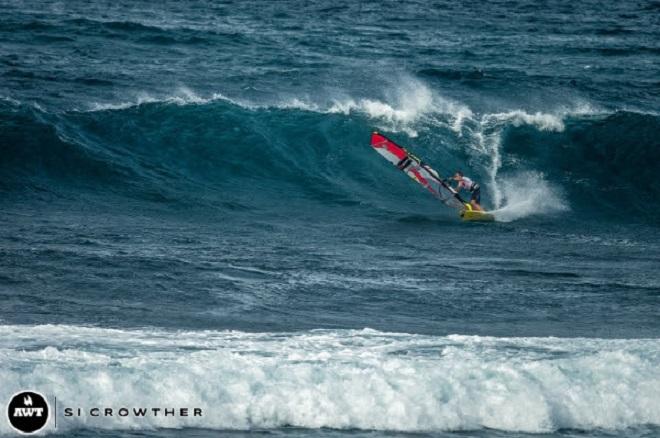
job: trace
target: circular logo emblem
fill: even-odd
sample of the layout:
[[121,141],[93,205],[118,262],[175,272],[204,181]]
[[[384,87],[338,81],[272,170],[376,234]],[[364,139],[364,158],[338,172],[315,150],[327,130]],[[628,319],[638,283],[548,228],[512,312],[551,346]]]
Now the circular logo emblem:
[[12,427],[18,431],[26,434],[33,433],[43,428],[49,420],[49,407],[46,398],[42,395],[36,392],[30,391],[23,391],[14,395],[9,402],[7,409],[7,413],[9,421]]

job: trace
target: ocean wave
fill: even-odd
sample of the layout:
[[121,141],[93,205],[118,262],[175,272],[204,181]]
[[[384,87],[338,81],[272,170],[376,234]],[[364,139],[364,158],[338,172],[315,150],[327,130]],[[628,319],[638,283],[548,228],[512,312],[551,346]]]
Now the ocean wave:
[[579,102],[570,106],[563,106],[546,112],[517,109],[494,113],[481,113],[474,111],[467,105],[439,94],[420,81],[406,77],[398,84],[384,90],[385,98],[360,98],[345,96],[343,92],[336,95],[326,93],[314,98],[307,96],[285,96],[266,98],[258,101],[237,97],[230,97],[227,93],[218,92],[202,95],[185,86],[178,87],[173,93],[160,95],[144,92],[138,92],[130,99],[118,102],[94,102],[88,105],[87,111],[98,111],[123,109],[156,103],[183,105],[196,105],[224,101],[244,109],[255,111],[268,109],[297,110],[326,114],[360,114],[373,121],[379,128],[395,132],[403,132],[414,138],[419,134],[413,129],[424,124],[433,125],[425,129],[441,126],[449,126],[460,135],[465,122],[482,125],[486,128],[503,125],[515,126],[530,125],[545,131],[563,131],[565,118],[572,117],[613,114],[612,112],[601,109],[587,103]]
[[93,112],[119,110],[123,110],[138,107],[147,104],[163,104],[186,105],[196,105],[207,104],[217,100],[222,100],[244,107],[249,108],[249,106],[227,97],[220,93],[215,93],[208,97],[203,97],[186,87],[178,87],[174,93],[165,95],[155,95],[151,93],[143,92],[137,92],[132,99],[119,102],[93,102],[84,109],[78,111],[87,112]]
[[187,87],[179,87],[171,94],[157,96],[149,93],[138,93],[130,99],[122,102],[95,102],[88,105],[88,111],[98,111],[126,109],[143,105],[157,103],[182,105],[207,104],[217,101],[223,101],[250,111],[267,110],[297,110],[325,114],[336,114],[349,115],[353,113],[362,115],[372,120],[377,128],[395,132],[403,132],[414,138],[418,135],[416,127],[429,122],[437,124],[438,120],[435,116],[440,115],[452,117],[451,125],[458,131],[463,120],[472,117],[472,112],[467,106],[439,95],[421,82],[411,79],[405,79],[401,84],[385,91],[389,99],[361,98],[329,95],[321,98],[311,99],[307,97],[285,96],[255,101],[237,97],[230,97],[226,94],[217,92],[203,97]]
[[[384,176],[389,170],[368,147],[368,133],[375,127],[396,137],[397,141],[419,155],[444,175],[460,167],[483,184],[486,204],[509,219],[568,211],[589,215],[572,206],[589,204],[592,212],[623,208],[647,213],[656,201],[657,142],[660,119],[655,115],[624,112],[606,113],[585,105],[544,113],[519,110],[477,115],[464,105],[441,97],[418,83],[409,83],[410,90],[391,100],[346,98],[315,102],[292,97],[256,104],[218,93],[204,97],[183,86],[169,96],[139,95],[133,100],[112,104],[98,104],[92,109],[55,113],[7,99],[0,100],[0,111],[8,127],[0,135],[0,141],[7,146],[0,165],[3,187],[45,183],[44,177],[58,184],[47,184],[50,191],[70,182],[150,199],[155,192],[163,199],[214,200],[245,205],[245,196],[257,206],[267,194],[284,190],[291,196],[329,204],[362,205],[403,213],[403,209],[429,212],[438,206],[426,199],[420,190],[405,179]],[[640,194],[636,199],[625,195],[630,189]],[[387,187],[381,193],[372,187]]]
[[509,111],[511,112],[502,113],[488,114],[483,116],[481,123],[489,125],[495,123],[505,123],[512,126],[532,125],[541,130],[560,132],[564,130],[564,124],[563,122],[564,114],[553,114],[537,112],[531,114],[521,110]]
[[187,20],[157,19],[160,18],[156,16],[146,17],[133,17],[129,20],[122,16],[107,16],[102,17],[97,15],[92,18],[78,14],[73,14],[70,18],[66,19],[62,23],[69,26],[78,26],[96,31],[97,33],[100,29],[104,29],[132,34],[142,35],[146,33],[155,33],[162,34],[174,31],[188,32],[199,31],[207,31],[211,29],[203,24]]
[[[202,419],[150,417],[143,419],[108,417],[96,420],[88,417],[59,418],[58,426],[63,430],[81,426],[111,429],[168,427],[199,427],[215,429],[259,429],[289,426],[295,427],[411,431],[432,431],[492,429],[540,433],[566,428],[586,430],[605,429],[615,430],[644,425],[660,425],[657,400],[660,396],[660,342],[655,339],[626,339],[499,338],[471,336],[425,336],[362,330],[319,330],[295,333],[250,333],[230,331],[164,331],[155,329],[125,330],[61,325],[11,326],[0,326],[0,357],[4,365],[0,373],[0,397],[7,398],[15,391],[30,388],[57,398],[59,407],[130,406],[198,406],[207,413]],[[0,431],[9,432],[5,422]]]
[[103,150],[89,148],[62,132],[53,122],[46,117],[44,111],[37,105],[28,106],[15,102],[10,102],[11,108],[4,107],[0,104],[0,124],[3,128],[0,137],[3,153],[0,162],[0,182],[6,185],[13,182],[20,187],[28,187],[40,180],[45,184],[47,179],[64,180],[72,178],[93,185],[100,182],[121,181],[126,175],[126,169],[111,160]]

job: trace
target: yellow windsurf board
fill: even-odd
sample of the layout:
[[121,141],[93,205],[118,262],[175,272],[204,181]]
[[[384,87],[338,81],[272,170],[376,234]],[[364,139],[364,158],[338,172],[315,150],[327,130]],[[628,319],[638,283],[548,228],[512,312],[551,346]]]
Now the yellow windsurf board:
[[465,209],[461,211],[460,215],[463,221],[478,221],[487,222],[494,221],[495,217],[490,213],[482,211],[477,211],[473,209],[471,205],[466,203],[465,205]]

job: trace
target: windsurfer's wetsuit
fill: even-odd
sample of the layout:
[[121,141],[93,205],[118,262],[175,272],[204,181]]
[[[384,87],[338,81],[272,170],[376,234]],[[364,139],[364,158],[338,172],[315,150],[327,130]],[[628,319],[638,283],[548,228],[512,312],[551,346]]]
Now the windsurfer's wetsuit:
[[480,188],[479,184],[471,180],[470,178],[463,176],[459,182],[458,181],[457,190],[464,189],[470,192],[471,196],[470,201],[474,201],[478,204],[480,204]]

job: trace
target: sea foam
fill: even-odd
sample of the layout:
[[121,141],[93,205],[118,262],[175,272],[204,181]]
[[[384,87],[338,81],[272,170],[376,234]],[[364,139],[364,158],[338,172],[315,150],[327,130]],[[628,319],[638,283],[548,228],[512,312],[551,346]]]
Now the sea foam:
[[[139,406],[200,407],[206,414],[202,417],[97,418],[86,416],[58,419],[59,430],[82,426],[112,429],[164,427],[197,427],[219,429],[275,428],[283,426],[418,431],[474,430],[483,428],[540,433],[563,428],[592,429],[618,429],[641,425],[660,425],[660,410],[656,407],[660,394],[660,342],[656,339],[627,340],[535,338],[503,338],[468,336],[426,336],[363,330],[321,330],[292,333],[251,333],[228,331],[171,331],[151,329],[124,330],[60,325],[0,325],[0,398],[8,399],[13,392],[29,388],[57,398],[60,408],[106,406],[114,408]],[[8,432],[8,425],[1,423],[0,432]]]
[[549,182],[544,178],[542,173],[529,171],[519,173],[511,177],[503,178],[498,187],[503,200],[503,206],[492,211],[498,221],[508,222],[532,215],[541,215],[562,212],[570,209],[559,188],[551,186]]

